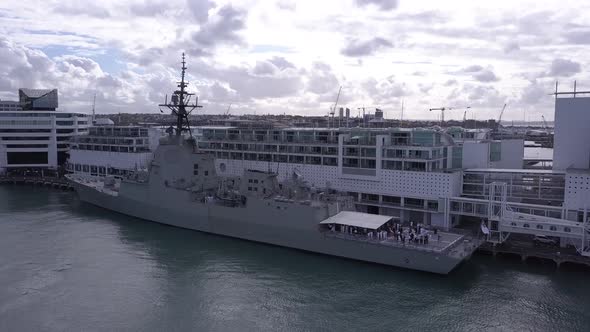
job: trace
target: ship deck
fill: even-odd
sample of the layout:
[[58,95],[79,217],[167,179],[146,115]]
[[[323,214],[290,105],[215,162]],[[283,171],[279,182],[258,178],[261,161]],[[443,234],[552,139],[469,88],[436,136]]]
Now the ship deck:
[[95,178],[82,176],[67,175],[66,177],[71,181],[79,184],[85,186],[92,188],[100,192],[113,196],[118,196],[118,191],[112,189],[105,186],[103,181]]
[[335,231],[325,231],[325,236],[357,241],[372,243],[379,245],[415,250],[426,251],[439,254],[445,254],[458,257],[468,257],[475,251],[480,244],[478,240],[466,235],[439,231],[435,236],[433,233],[428,243],[416,243],[407,241],[403,242],[394,238],[392,235],[384,239],[370,238],[365,235],[344,233]]

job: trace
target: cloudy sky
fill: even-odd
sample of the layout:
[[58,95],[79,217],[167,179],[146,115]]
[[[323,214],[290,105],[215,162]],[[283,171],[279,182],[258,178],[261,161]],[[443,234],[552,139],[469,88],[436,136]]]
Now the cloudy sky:
[[[180,53],[186,52],[191,90],[200,96],[204,112],[210,114],[223,112],[231,102],[233,113],[275,113],[325,115],[342,85],[340,104],[356,111],[358,107],[382,108],[388,118],[399,118],[402,99],[405,105],[404,118],[436,119],[440,114],[427,111],[432,107],[471,107],[467,118],[496,118],[504,103],[508,104],[504,120],[540,120],[542,113],[549,119],[553,118],[552,92],[557,79],[561,90],[571,90],[576,79],[579,89],[590,90],[590,1],[514,1],[337,0],[217,1],[212,0],[42,1],[0,0],[0,99],[14,99],[19,87],[59,88],[61,110],[90,111],[93,94],[97,94],[97,110],[102,113],[133,112],[158,112],[156,105],[172,90],[179,74]],[[446,118],[463,118],[463,109],[446,112]]]

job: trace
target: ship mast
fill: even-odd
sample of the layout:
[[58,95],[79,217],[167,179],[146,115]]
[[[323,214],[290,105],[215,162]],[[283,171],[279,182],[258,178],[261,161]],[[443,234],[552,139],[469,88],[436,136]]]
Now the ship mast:
[[[159,104],[160,107],[165,107],[169,109],[173,115],[176,115],[176,137],[180,139],[183,131],[188,131],[192,139],[192,134],[190,126],[189,116],[195,108],[201,108],[202,106],[198,104],[198,98],[195,94],[187,92],[186,89],[189,83],[185,81],[186,64],[185,59],[185,54],[182,53],[181,81],[176,85],[179,89],[175,91],[171,97],[170,102],[166,99],[164,104]],[[192,96],[195,96],[194,102],[191,103]]]

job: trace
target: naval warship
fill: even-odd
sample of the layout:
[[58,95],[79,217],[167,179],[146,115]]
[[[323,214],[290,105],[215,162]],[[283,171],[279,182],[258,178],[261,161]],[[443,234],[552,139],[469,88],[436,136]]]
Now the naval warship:
[[[170,100],[158,106],[168,108],[176,117],[176,127],[168,129],[168,136],[162,139],[146,172],[137,172],[122,178],[107,177],[101,178],[75,174],[67,175],[81,201],[127,215],[158,223],[225,236],[357,260],[441,274],[447,274],[470,255],[476,246],[461,235],[438,232],[436,240],[417,242],[400,241],[401,235],[410,230],[397,223],[394,217],[355,212],[351,197],[327,188],[322,190],[308,186],[303,178],[295,173],[287,180],[279,182],[276,173],[257,170],[245,170],[242,176],[224,177],[216,175],[215,156],[199,151],[190,129],[189,114],[198,107],[198,97],[187,91],[188,84],[185,80],[186,63],[183,53],[180,81]],[[428,236],[423,228],[421,236]]]

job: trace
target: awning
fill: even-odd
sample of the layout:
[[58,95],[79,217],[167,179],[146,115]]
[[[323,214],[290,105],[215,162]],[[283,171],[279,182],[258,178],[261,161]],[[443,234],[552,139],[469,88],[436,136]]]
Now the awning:
[[357,212],[347,211],[343,211],[327,219],[320,222],[320,224],[334,224],[359,227],[373,230],[377,229],[392,219],[394,218],[390,216],[371,214]]

